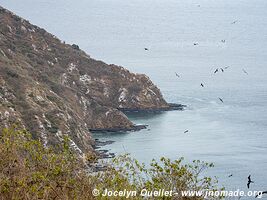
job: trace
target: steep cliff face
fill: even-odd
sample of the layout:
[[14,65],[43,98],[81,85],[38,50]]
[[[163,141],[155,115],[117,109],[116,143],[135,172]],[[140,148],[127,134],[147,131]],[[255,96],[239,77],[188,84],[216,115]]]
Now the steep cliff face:
[[45,145],[49,145],[59,142],[62,138],[63,134],[68,134],[73,141],[73,147],[79,152],[91,149],[92,140],[88,130],[92,129],[119,128],[131,129],[134,125],[119,109],[168,109],[169,106],[163,98],[158,88],[144,75],[131,73],[122,67],[114,65],[109,65],[91,58],[76,45],[69,45],[62,42],[53,35],[4,9],[0,7],[0,120],[0,126],[4,126],[18,121],[35,134],[34,136],[42,139]]

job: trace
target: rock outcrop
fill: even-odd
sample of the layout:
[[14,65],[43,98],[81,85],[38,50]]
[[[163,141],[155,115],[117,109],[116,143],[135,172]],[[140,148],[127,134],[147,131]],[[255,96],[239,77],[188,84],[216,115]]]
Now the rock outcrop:
[[73,148],[80,152],[91,150],[91,146],[93,141],[89,132],[90,129],[121,129],[125,130],[134,128],[134,124],[120,110],[170,109],[170,105],[166,103],[161,94],[159,89],[154,85],[146,75],[131,73],[124,68],[114,65],[109,65],[91,58],[76,45],[68,45],[61,41],[53,35],[6,10],[0,7],[0,126],[6,126],[15,122],[19,122],[34,134],[33,136],[42,140],[45,145],[52,145],[62,140],[64,134],[68,134],[72,141]]

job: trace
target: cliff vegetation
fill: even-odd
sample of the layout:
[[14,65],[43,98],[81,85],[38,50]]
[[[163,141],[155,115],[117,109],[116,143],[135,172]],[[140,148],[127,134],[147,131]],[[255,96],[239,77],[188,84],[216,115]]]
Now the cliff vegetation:
[[[0,133],[0,199],[29,199],[33,200],[42,199],[48,200],[55,199],[79,199],[83,200],[92,199],[125,199],[125,197],[104,197],[103,195],[94,196],[92,192],[96,188],[102,195],[105,189],[115,191],[124,190],[141,192],[144,188],[150,191],[162,189],[178,192],[186,190],[218,190],[216,179],[203,176],[203,171],[214,166],[211,164],[199,161],[195,161],[191,164],[183,164],[183,158],[172,161],[164,157],[160,159],[160,163],[153,159],[149,167],[126,155],[119,156],[106,163],[107,168],[103,171],[93,173],[89,171],[83,160],[74,153],[71,147],[71,141],[66,137],[62,143],[58,146],[47,148],[38,140],[34,140],[28,132],[17,128],[14,126],[10,128],[4,128]],[[173,196],[164,198],[165,199],[205,199],[202,197],[189,197]],[[94,162],[95,157],[88,155],[87,159],[88,163]],[[130,199],[144,199],[138,196],[129,198]],[[150,199],[163,199],[163,197],[150,197]]]

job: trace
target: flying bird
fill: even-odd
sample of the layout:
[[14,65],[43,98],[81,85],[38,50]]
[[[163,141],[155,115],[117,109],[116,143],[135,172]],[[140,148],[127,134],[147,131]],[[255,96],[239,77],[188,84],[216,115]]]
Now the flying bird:
[[231,66],[227,66],[225,67],[223,68],[226,69],[227,69]]
[[180,75],[175,72],[175,75],[180,78]]
[[200,86],[203,87],[204,87],[203,83],[201,83]]
[[225,43],[226,40],[221,40],[222,43]]
[[184,133],[188,133],[189,131],[190,130],[185,130]]
[[214,72],[214,74],[218,72],[219,71],[218,67]]
[[224,71],[224,69],[222,68],[220,68],[223,73]]
[[248,176],[248,181],[247,185],[248,189],[250,188],[250,184],[255,182],[251,181],[251,175]]
[[259,197],[257,196],[262,196],[262,194],[267,194],[267,191],[262,191],[264,192],[261,192],[254,197],[257,198]]
[[144,48],[144,50],[148,51],[148,48]]
[[233,176],[233,174],[231,174],[228,176],[229,178]]
[[242,69],[244,73],[248,75],[248,72],[246,70]]
[[237,20],[234,21],[230,24],[234,24],[239,21]]
[[194,43],[194,46],[198,45],[198,43]]
[[223,104],[224,102],[221,98],[218,98]]

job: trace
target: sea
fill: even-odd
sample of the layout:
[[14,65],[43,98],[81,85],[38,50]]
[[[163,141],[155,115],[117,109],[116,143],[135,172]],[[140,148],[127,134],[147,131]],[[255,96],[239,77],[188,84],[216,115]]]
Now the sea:
[[[184,156],[186,162],[191,162],[196,159],[214,163],[215,167],[204,172],[210,176],[217,176],[220,184],[230,190],[238,189],[247,191],[247,177],[250,173],[255,183],[251,185],[251,190],[267,190],[267,10],[267,0],[261,0],[84,0],[37,0],[0,0],[0,5],[27,19],[32,23],[44,28],[66,42],[71,44],[76,43],[92,57],[110,64],[116,64],[124,67],[133,72],[147,74],[151,79],[161,90],[164,98],[169,102],[188,105],[184,111],[172,111],[157,113],[133,113],[128,116],[135,124],[147,124],[149,128],[137,132],[115,133],[103,133],[93,134],[96,139],[116,141],[112,144],[102,147],[116,154],[130,153],[132,157],[147,164],[154,158],[159,159],[162,155],[173,160]],[[218,72],[214,73],[217,68]]]

